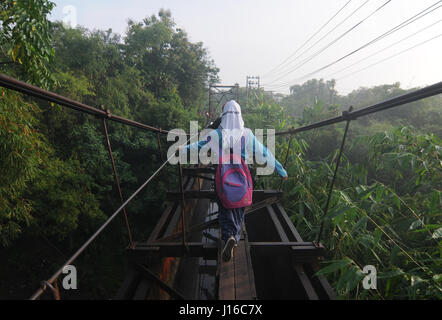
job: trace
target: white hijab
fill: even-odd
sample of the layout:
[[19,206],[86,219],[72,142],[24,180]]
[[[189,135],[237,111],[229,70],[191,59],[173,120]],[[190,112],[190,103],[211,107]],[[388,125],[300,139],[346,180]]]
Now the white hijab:
[[241,138],[244,134],[244,123],[241,112],[241,108],[239,104],[234,100],[230,100],[224,105],[221,117],[220,129],[222,130],[222,138],[223,152],[227,152],[229,149],[234,147],[238,142],[241,143]]

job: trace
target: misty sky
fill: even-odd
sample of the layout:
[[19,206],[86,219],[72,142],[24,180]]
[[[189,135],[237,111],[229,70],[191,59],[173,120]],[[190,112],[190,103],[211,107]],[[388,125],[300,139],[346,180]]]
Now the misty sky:
[[[124,34],[128,19],[138,20],[157,13],[160,8],[170,9],[177,26],[185,30],[193,42],[202,41],[220,70],[220,77],[223,84],[239,83],[244,87],[247,75],[261,76],[261,83],[266,89],[287,94],[290,84],[300,84],[310,78],[337,79],[338,93],[345,94],[361,86],[370,86],[400,81],[403,88],[427,85],[442,81],[442,21],[442,8],[435,10],[424,17],[328,68],[310,76],[312,72],[325,66],[367,43],[438,1],[434,0],[353,0],[237,0],[212,1],[206,0],[53,0],[57,5],[53,12],[51,20],[62,20],[73,15],[68,13],[69,6],[74,6],[77,23],[90,29],[111,29],[117,33]],[[342,7],[342,11],[319,33],[294,56],[297,60],[277,70],[270,72],[292,54]],[[371,14],[369,18],[321,53],[310,59],[313,55]],[[428,40],[429,41],[411,50],[357,73],[352,73]],[[305,53],[308,48],[347,17],[349,18]],[[359,61],[389,46],[391,47],[363,61]],[[371,13],[387,2],[385,6],[375,13]],[[442,5],[441,1],[431,9]]]

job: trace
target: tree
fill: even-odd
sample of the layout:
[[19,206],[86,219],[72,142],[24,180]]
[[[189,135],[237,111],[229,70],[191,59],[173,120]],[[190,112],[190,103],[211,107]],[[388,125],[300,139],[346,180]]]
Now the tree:
[[54,51],[51,46],[49,29],[50,25],[47,16],[56,4],[47,0],[5,0],[0,3],[0,19],[1,23],[0,32],[0,46],[1,50],[0,57],[5,61],[1,61],[3,69],[8,68],[8,64],[18,62],[23,68],[17,71],[19,76],[23,76],[25,80],[37,85],[48,88],[53,82],[48,66],[54,54]]

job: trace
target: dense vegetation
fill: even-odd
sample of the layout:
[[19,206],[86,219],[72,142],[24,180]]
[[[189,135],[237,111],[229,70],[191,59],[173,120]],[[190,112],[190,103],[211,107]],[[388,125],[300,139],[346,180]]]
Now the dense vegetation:
[[[78,248],[120,203],[105,141],[102,120],[0,88],[0,160],[1,164],[0,197],[0,243],[2,260],[9,263],[1,265],[0,296],[22,298],[27,296],[77,248]],[[60,23],[49,23],[45,17],[54,5],[48,1],[7,1],[0,4],[2,13],[0,71],[23,80],[93,106],[103,106],[114,114],[162,128],[188,127],[189,120],[199,119],[199,111],[204,108],[207,83],[217,81],[217,70],[202,43],[191,43],[184,31],[176,27],[168,11],[162,11],[139,22],[130,21],[124,37],[105,31],[92,31],[82,28],[74,29],[66,28]],[[127,244],[127,234],[122,220],[117,219],[103,235],[78,261],[83,293],[92,297],[111,297],[122,276],[124,265],[124,249]],[[108,123],[110,138],[124,196],[129,196],[161,163],[156,134],[113,123]],[[134,238],[140,240],[148,235],[163,209],[166,182],[161,178],[153,181],[149,188],[134,200],[127,209]],[[173,188],[175,170],[171,169],[169,182]],[[17,278],[23,285],[23,290],[16,284]],[[165,152],[166,139],[161,137]],[[81,268],[83,261],[89,268]]]
[[[323,211],[344,129],[344,124],[326,127],[296,135],[289,156],[288,168],[289,180],[284,187],[284,204],[298,230],[305,239],[316,240],[321,223],[324,219],[325,231],[321,241],[328,250],[328,256],[320,273],[326,275],[341,298],[362,299],[441,299],[442,211],[442,177],[441,146],[442,100],[440,95],[427,99],[352,121],[331,200],[330,208],[325,217]],[[274,126],[276,130],[310,123],[338,115],[349,106],[361,107],[407,92],[397,84],[358,89],[347,96],[338,96],[332,81],[325,83],[321,80],[311,80],[292,89],[292,94],[279,103],[275,103],[267,93],[260,93],[249,105],[245,121],[257,127]],[[365,275],[362,270],[367,264],[377,267],[377,290],[363,290],[361,281]],[[288,138],[280,138],[276,147],[283,160],[288,144]],[[278,187],[280,182],[263,177],[261,182]],[[288,112],[292,117],[284,117]]]
[[[325,219],[324,243],[329,254],[323,270],[341,297],[382,299],[441,298],[441,211],[442,199],[441,142],[442,98],[437,96],[352,122],[330,208]],[[21,298],[29,296],[42,280],[55,270],[120,204],[105,143],[101,120],[0,88],[0,259],[7,262],[0,265],[0,296],[4,298]],[[169,12],[164,10],[139,22],[130,21],[124,37],[108,31],[91,31],[83,28],[69,29],[58,23],[49,23],[46,17],[54,6],[49,0],[7,1],[0,2],[0,72],[13,76],[93,106],[103,106],[115,114],[163,128],[187,128],[189,120],[202,120],[200,111],[205,110],[207,84],[218,82],[216,66],[201,43],[191,43],[182,29],[177,28]],[[287,167],[290,178],[285,184],[285,207],[306,241],[315,239],[322,219],[327,190],[343,131],[342,124],[295,135]],[[346,96],[337,95],[334,81],[313,80],[291,88],[291,94],[281,100],[269,92],[255,91],[248,106],[243,109],[247,126],[251,128],[274,128],[280,130],[313,122],[338,114],[350,105],[357,108],[406,92],[397,84],[358,89]],[[123,221],[117,219],[77,262],[82,291],[81,298],[110,298],[120,283],[125,268],[123,256],[128,237]],[[156,135],[109,122],[110,137],[124,195],[129,196],[160,164]],[[160,178],[130,204],[127,210],[135,240],[148,236],[161,211],[167,182]],[[363,265],[376,265],[379,278],[377,291],[364,290],[360,287]],[[278,159],[282,160],[289,138],[282,137],[277,140]],[[279,186],[280,180],[274,177],[260,179],[268,186]],[[173,187],[175,170],[170,168],[169,187]]]

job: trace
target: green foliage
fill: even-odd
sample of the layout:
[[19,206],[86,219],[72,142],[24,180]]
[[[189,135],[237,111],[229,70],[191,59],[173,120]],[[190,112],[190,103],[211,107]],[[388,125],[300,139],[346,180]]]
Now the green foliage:
[[42,173],[37,181],[36,179],[28,191],[32,198],[31,204],[34,218],[31,233],[38,235],[44,235],[58,241],[64,240],[68,236],[74,235],[74,231],[81,230],[80,234],[91,234],[100,224],[104,222],[105,216],[99,208],[99,203],[95,197],[91,192],[91,186],[94,177],[88,174],[81,167],[79,162],[74,160],[64,161],[57,159],[49,159],[42,167]]
[[140,22],[129,21],[129,27],[123,48],[126,62],[130,65],[141,71],[146,86],[157,98],[161,98],[169,91],[175,87],[184,104],[188,107],[199,107],[203,100],[206,85],[208,81],[212,83],[218,80],[217,76],[218,70],[214,65],[213,61],[208,60],[207,51],[203,47],[202,43],[193,44],[188,41],[187,35],[182,29],[176,28],[169,11],[161,10],[158,17],[152,16]]
[[[23,68],[23,73],[26,80],[46,88],[50,86],[53,82],[48,66],[54,54],[50,41],[50,35],[49,31],[50,25],[47,16],[56,4],[47,0],[5,0],[0,3],[0,19],[1,23],[0,38],[1,57],[12,59],[12,62],[18,62]],[[1,61],[6,63],[7,61]]]
[[47,151],[47,147],[41,134],[36,131],[38,121],[34,114],[40,111],[37,106],[24,102],[21,96],[8,90],[0,90],[0,105],[0,185],[0,246],[8,246],[13,240],[18,238],[22,232],[23,227],[29,225],[32,219],[30,202],[23,196],[30,181],[36,177],[40,172],[39,165],[42,163],[41,154]]
[[304,108],[316,105],[320,102],[326,105],[332,105],[336,104],[337,92],[335,89],[336,80],[332,80],[324,82],[323,79],[318,80],[316,79],[312,79],[300,85],[295,85],[290,88],[290,95],[283,98],[282,103],[285,106],[287,110],[292,116],[301,117],[303,113]]
[[[435,96],[351,122],[350,128],[328,212],[324,215],[324,209],[344,129],[343,124],[312,130],[295,135],[289,155],[287,168],[289,179],[284,185],[284,205],[296,227],[304,239],[316,240],[322,220],[324,222],[324,232],[321,241],[327,249],[327,259],[318,273],[326,276],[332,284],[340,299],[433,299],[442,297],[440,274],[442,259],[441,223],[442,219],[442,174],[440,129],[442,100],[440,96]],[[320,80],[312,80],[294,88],[291,95],[282,99],[282,114],[295,116],[286,120],[285,127],[306,125],[335,116],[352,105],[359,108],[405,93],[398,83],[356,90],[347,96],[338,96],[333,90],[333,83],[327,84]],[[247,124],[251,123],[256,127],[275,127],[280,129],[280,119],[285,118],[276,110],[266,113],[272,103],[272,96],[264,93],[258,98],[268,107],[258,112],[264,114],[261,118],[253,114],[256,102],[253,97],[248,109],[244,112]],[[374,265],[378,272],[377,290],[366,290],[362,288],[363,270],[364,265]],[[278,137],[277,142],[277,157],[280,161],[285,158],[289,137]],[[271,187],[279,188],[280,179],[273,179],[270,183]]]
[[[365,142],[369,147],[368,156],[357,165],[350,163],[347,157],[343,158],[337,182],[332,195],[329,211],[325,217],[323,212],[327,191],[327,186],[332,174],[332,169],[326,163],[305,161],[303,165],[294,159],[296,163],[289,168],[289,176],[296,174],[294,179],[289,181],[286,187],[289,192],[287,199],[292,218],[299,231],[311,239],[315,239],[322,219],[325,219],[325,235],[323,241],[328,250],[331,259],[337,260],[321,270],[319,274],[329,274],[338,293],[344,298],[385,298],[389,299],[406,298],[432,298],[441,296],[441,286],[434,280],[441,266],[441,244],[438,239],[442,218],[441,210],[442,200],[440,192],[442,177],[439,152],[441,141],[436,136],[429,134],[421,134],[410,128],[405,127],[354,140],[354,145]],[[362,276],[361,267],[368,264],[375,265],[380,274],[377,291],[368,293],[358,287]],[[372,184],[359,184],[370,179]]]

